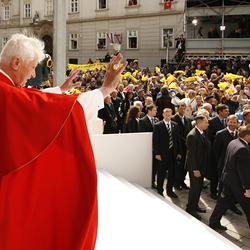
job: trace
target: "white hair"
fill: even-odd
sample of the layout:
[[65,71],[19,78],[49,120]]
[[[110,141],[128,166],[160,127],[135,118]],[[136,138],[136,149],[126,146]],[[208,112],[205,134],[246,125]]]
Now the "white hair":
[[143,105],[141,101],[134,101],[134,106],[136,106],[140,108],[143,108]]
[[212,105],[209,103],[204,103],[202,107],[202,108],[208,110],[206,109],[212,110]]
[[29,37],[23,34],[14,34],[6,44],[2,50],[1,54],[0,55],[0,63],[10,63],[14,56],[22,59],[23,61],[27,62],[31,61],[36,60],[39,62],[43,60],[45,58],[44,47],[44,43],[40,40],[34,37]]

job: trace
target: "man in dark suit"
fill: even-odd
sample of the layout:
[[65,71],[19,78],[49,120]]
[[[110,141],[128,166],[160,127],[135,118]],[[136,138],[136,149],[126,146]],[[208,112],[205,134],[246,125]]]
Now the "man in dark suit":
[[234,140],[229,143],[226,153],[225,164],[222,175],[223,190],[219,196],[217,203],[211,216],[209,222],[209,226],[214,229],[228,230],[227,228],[221,225],[220,221],[226,210],[230,208],[234,204],[235,198],[242,208],[246,215],[249,226],[250,228],[250,169],[249,165],[250,159],[250,150],[249,146],[250,140],[250,126],[243,126],[239,128],[239,138]]
[[153,132],[153,125],[158,122],[158,119],[154,116],[156,116],[157,110],[156,106],[153,104],[150,105],[146,107],[146,111],[147,115],[140,119],[139,122],[139,132]]
[[[147,115],[140,119],[139,122],[139,132],[153,132],[153,127],[158,121],[159,120],[155,117],[157,113],[157,109],[155,105],[153,104],[146,106],[146,111]],[[152,152],[153,153],[153,157],[152,164],[153,164],[152,169],[152,182],[151,186],[152,188],[156,188],[155,183],[155,178],[157,171],[157,161],[154,156],[154,153]]]
[[122,129],[121,130],[122,124],[122,114],[123,116],[122,109],[122,102],[121,98],[118,97],[117,94],[118,93],[117,90],[115,90],[110,94],[111,98],[111,102],[112,101],[115,112],[117,119],[117,131],[115,132],[119,133]]
[[[217,132],[227,127],[226,120],[229,113],[228,105],[220,104],[216,107],[216,109],[218,116],[217,116],[213,118],[209,121],[208,135],[211,142],[212,145],[213,143]],[[216,200],[217,199],[217,195],[218,177],[216,165],[213,159],[214,159],[214,150],[212,150],[211,153],[211,160],[209,168],[210,186],[211,198]]]
[[112,134],[117,132],[117,120],[116,115],[112,101],[110,96],[107,96],[104,100],[104,108],[98,111],[98,117],[102,119],[104,123],[104,134]]
[[163,111],[163,120],[154,125],[153,132],[153,150],[155,154],[155,158],[158,160],[157,183],[157,190],[159,194],[163,196],[163,185],[167,169],[168,171],[168,180],[166,189],[167,191],[167,195],[172,198],[178,198],[176,194],[173,191],[175,172],[174,174],[176,160],[180,160],[181,158],[180,136],[179,133],[178,124],[172,121],[171,120],[172,114],[172,110],[166,107]]
[[195,119],[196,125],[190,132],[187,137],[186,143],[187,147],[186,163],[186,167],[189,173],[190,183],[190,189],[188,198],[188,202],[187,206],[186,211],[192,215],[196,218],[200,220],[201,216],[196,212],[206,212],[206,210],[199,207],[199,200],[202,189],[204,176],[206,176],[209,159],[210,146],[210,142],[205,132],[209,125],[207,117],[199,115]]
[[[230,142],[238,137],[238,133],[237,129],[238,125],[238,117],[235,115],[230,115],[227,119],[227,127],[224,129],[217,132],[215,138],[213,145],[214,155],[214,161],[217,167],[219,184],[219,194],[220,194],[222,187],[222,185],[220,181],[221,180],[221,176],[224,165],[224,163],[227,147]],[[239,215],[242,215],[242,213],[234,204],[230,209],[235,213]]]
[[179,190],[185,189],[189,189],[188,188],[184,181],[186,176],[187,172],[185,168],[186,150],[186,138],[188,134],[191,130],[192,129],[191,120],[184,115],[186,107],[186,106],[185,102],[180,102],[177,109],[177,113],[172,117],[172,120],[178,124],[179,128],[181,143],[181,148],[182,156],[181,160],[177,162],[176,167],[175,184],[175,188]]

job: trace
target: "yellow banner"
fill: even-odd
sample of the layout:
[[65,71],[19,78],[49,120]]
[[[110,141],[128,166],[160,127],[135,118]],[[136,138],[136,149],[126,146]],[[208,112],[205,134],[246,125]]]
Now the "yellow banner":
[[105,69],[107,68],[108,63],[96,63],[94,64],[68,64],[68,66],[67,66],[69,70],[76,69],[74,68],[78,68],[82,71],[85,72],[89,71],[93,71]]

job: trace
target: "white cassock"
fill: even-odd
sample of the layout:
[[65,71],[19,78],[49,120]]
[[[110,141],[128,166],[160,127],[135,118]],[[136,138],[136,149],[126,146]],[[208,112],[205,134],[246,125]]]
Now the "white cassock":
[[[91,91],[80,94],[77,100],[81,105],[84,111],[85,115],[85,117],[88,129],[90,135],[93,134],[102,134],[103,132],[103,121],[97,117],[98,115],[98,111],[104,107],[104,98],[102,92],[98,89]],[[62,94],[60,87],[51,87],[53,88],[48,88],[41,91],[48,93]]]

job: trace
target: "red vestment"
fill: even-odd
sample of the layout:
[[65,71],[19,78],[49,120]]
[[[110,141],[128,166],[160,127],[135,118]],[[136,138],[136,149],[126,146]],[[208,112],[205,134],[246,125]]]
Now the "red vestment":
[[22,89],[14,87],[8,78],[0,73],[0,112],[1,116],[0,127],[0,250],[90,250],[94,249],[97,231],[97,178],[94,158],[82,107],[77,101],[77,96],[73,95],[69,96],[45,93],[31,89]]

